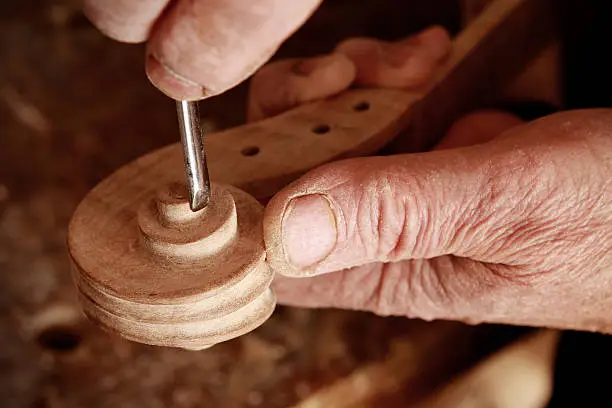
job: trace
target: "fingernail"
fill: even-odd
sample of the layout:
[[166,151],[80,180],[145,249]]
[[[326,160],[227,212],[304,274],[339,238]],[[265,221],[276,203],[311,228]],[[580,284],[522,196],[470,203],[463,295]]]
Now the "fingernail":
[[295,267],[302,268],[313,266],[326,258],[335,247],[337,239],[337,225],[335,216],[328,201],[322,195],[314,194],[293,199],[289,204],[285,212],[282,229],[284,250],[288,261]]
[[158,59],[148,54],[146,64],[146,72],[151,82],[166,94],[175,99],[190,100],[199,100],[206,96],[206,92],[204,88],[198,84],[181,77],[166,66],[158,61]]

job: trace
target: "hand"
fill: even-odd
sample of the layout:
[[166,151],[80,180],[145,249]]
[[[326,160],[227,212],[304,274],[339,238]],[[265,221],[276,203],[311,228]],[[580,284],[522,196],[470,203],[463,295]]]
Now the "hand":
[[176,99],[196,100],[219,94],[243,81],[271,57],[282,42],[294,32],[314,12],[321,0],[306,0],[294,1],[270,0],[85,0],[84,10],[94,24],[108,36],[121,41],[135,43],[147,41],[146,72],[152,83],[168,95]]
[[[277,278],[274,287],[281,304],[310,307],[337,307],[371,311],[383,315],[403,315],[416,318],[461,320],[469,323],[490,322],[612,332],[612,172],[612,110],[596,109],[559,113],[524,125],[513,115],[496,111],[471,114],[456,123],[434,152],[343,160],[316,168],[277,194],[268,204],[263,224],[270,265],[284,275]],[[265,116],[266,108],[273,113],[308,99],[319,90],[322,94],[345,86],[308,86],[308,77],[343,77],[349,84],[369,72],[384,69],[380,66],[362,67],[360,60],[332,55],[303,63],[318,67],[298,79],[288,69],[282,79],[282,63],[273,64],[253,79],[250,107],[252,117]],[[256,92],[266,88],[265,72],[278,69],[278,75],[269,77],[277,96]],[[351,81],[339,74],[341,68],[349,75],[353,66]],[[408,59],[426,54],[421,50]],[[369,59],[373,66],[382,61]]]
[[293,107],[338,93],[353,85],[408,89],[416,90],[427,85],[437,67],[446,59],[451,49],[451,40],[447,31],[440,26],[432,26],[413,36],[394,42],[388,42],[367,38],[350,38],[339,44],[332,54],[305,59],[290,59],[269,64],[263,67],[251,80],[247,117],[250,122],[276,115]]

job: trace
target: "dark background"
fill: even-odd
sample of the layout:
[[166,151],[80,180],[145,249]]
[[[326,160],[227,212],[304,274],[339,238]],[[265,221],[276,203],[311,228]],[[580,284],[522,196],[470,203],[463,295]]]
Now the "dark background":
[[[612,15],[612,3],[605,1],[592,0],[584,1],[560,1],[563,10],[561,23],[565,33],[564,40],[565,97],[567,109],[578,109],[596,107],[612,107],[612,60],[606,51],[612,39],[612,27],[610,19]],[[565,332],[562,337],[557,364],[555,390],[550,407],[575,406],[606,406],[610,404],[609,382],[609,371],[612,366],[612,337],[602,335],[577,332]]]

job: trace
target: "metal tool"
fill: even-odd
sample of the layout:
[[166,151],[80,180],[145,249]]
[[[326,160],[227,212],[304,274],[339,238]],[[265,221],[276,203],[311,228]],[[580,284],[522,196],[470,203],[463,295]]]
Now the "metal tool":
[[205,208],[210,199],[210,183],[204,148],[204,139],[200,121],[197,102],[187,101],[176,101],[177,108],[179,127],[183,149],[187,182],[190,198],[190,208],[194,212]]

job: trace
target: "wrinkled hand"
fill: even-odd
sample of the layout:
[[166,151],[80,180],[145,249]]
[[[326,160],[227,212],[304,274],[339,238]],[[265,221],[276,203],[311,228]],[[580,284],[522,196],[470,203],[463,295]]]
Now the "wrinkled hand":
[[[278,276],[274,286],[281,304],[310,307],[336,307],[371,311],[383,315],[402,315],[421,318],[504,323],[612,332],[612,110],[596,109],[560,113],[526,124],[508,113],[493,111],[479,112],[457,121],[434,152],[351,159],[328,164],[313,170],[278,193],[268,204],[263,224],[270,265],[285,276]],[[253,121],[277,113],[299,104],[338,92],[355,82],[406,87],[421,87],[450,44],[435,30],[394,45],[359,38],[340,45],[334,54],[304,61],[283,61],[266,66],[252,81],[248,115]],[[396,60],[388,54],[401,55]]]
[[316,9],[321,0],[301,0],[297,1],[269,0],[84,0],[84,10],[93,23],[108,36],[120,41],[136,43],[147,41],[146,72],[153,84],[170,96],[176,99],[196,100],[221,93],[245,80],[272,56],[282,42],[294,32]]

